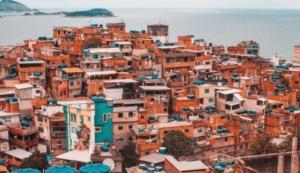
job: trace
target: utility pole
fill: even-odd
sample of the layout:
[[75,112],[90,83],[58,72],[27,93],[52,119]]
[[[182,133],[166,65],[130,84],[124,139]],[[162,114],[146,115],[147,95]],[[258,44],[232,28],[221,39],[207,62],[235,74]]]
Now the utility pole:
[[297,137],[293,137],[292,142],[292,147],[291,162],[291,169],[290,173],[298,173],[299,171],[299,157],[297,151],[298,139]]
[[277,173],[284,173],[284,155],[283,154],[279,154],[278,157],[278,162]]

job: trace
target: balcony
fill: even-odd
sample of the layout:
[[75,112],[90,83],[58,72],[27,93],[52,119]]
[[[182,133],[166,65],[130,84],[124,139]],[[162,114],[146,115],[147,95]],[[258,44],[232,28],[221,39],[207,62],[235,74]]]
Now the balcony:
[[10,140],[10,144],[15,145],[21,148],[31,148],[38,145],[39,141],[39,135],[38,137],[37,133],[33,139],[24,139],[24,137],[23,135],[23,139],[14,139],[14,138]]
[[193,62],[166,62],[164,67],[167,68],[184,68],[182,67],[192,68],[194,66]]

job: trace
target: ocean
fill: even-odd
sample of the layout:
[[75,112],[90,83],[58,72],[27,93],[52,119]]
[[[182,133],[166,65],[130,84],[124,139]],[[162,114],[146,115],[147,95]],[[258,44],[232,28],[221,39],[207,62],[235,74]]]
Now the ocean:
[[5,16],[0,18],[0,45],[10,45],[20,43],[25,39],[35,38],[41,36],[51,36],[53,26],[81,26],[93,24],[105,24],[108,22],[119,22],[124,21],[128,30],[146,30],[147,25],[160,23],[169,25],[170,35],[170,41],[175,41],[178,35],[183,34],[193,35],[197,38],[202,38],[209,42],[220,45],[234,45],[243,40],[255,40],[261,45],[261,55],[269,59],[275,53],[281,54],[290,60],[293,53],[293,46],[300,43],[300,10],[277,10],[225,9],[165,9],[110,9],[117,17],[91,17],[73,18],[61,16],[25,16],[16,13],[0,14],[0,16]]

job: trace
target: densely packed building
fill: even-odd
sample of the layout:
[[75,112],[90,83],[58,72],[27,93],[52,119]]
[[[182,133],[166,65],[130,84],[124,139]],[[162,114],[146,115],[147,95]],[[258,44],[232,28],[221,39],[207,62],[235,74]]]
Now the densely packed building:
[[[57,163],[81,165],[92,162],[101,162],[108,158],[114,161],[115,166],[111,172],[117,173],[122,172],[122,157],[118,151],[129,143],[134,143],[141,163],[131,168],[127,168],[127,172],[133,172],[200,173],[232,171],[239,172],[252,172],[235,157],[249,155],[249,144],[261,131],[278,141],[285,141],[296,128],[295,124],[300,123],[300,69],[297,65],[281,63],[274,64],[271,60],[261,57],[259,44],[254,41],[243,41],[235,45],[226,47],[209,43],[202,39],[196,39],[191,35],[181,35],[176,42],[169,42],[169,26],[160,24],[149,25],[146,31],[127,31],[125,23],[109,23],[105,25],[96,25],[77,27],[54,27],[52,38],[44,37],[24,41],[24,44],[13,47],[0,48],[0,145],[1,157],[6,158],[8,168],[19,167],[24,159],[28,157],[36,150],[48,154],[52,159],[51,163]],[[168,131],[179,131],[192,141],[195,152],[191,158],[178,158],[166,153],[164,143]],[[299,61],[299,46],[295,46],[295,62]]]

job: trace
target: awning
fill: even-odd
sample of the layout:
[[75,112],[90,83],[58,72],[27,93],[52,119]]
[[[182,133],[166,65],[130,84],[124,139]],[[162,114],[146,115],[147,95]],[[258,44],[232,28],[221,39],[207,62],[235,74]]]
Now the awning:
[[[91,162],[91,155],[88,150],[82,151],[76,150],[72,150],[74,151],[69,151],[71,152],[64,153],[58,156],[55,157],[58,159],[72,161],[84,163],[87,163]],[[78,157],[79,156],[81,157]]]

